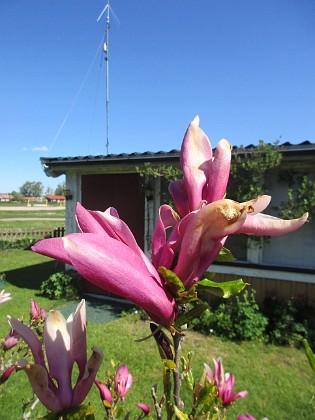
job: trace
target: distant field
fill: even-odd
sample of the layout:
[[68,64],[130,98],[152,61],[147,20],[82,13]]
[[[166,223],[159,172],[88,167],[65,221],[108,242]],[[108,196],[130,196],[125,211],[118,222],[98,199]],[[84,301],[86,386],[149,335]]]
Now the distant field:
[[4,207],[0,206],[0,229],[4,229],[8,228],[12,229],[21,228],[19,229],[28,228],[43,228],[56,227],[56,228],[65,226],[65,209],[58,207],[47,207],[43,208],[39,207],[18,207],[9,209]]
[[0,219],[7,219],[28,218],[26,219],[33,218],[45,218],[57,218],[64,219],[65,217],[65,209],[58,209],[60,208],[45,210],[40,210],[39,208],[35,208],[37,209],[31,211],[22,209],[11,211],[13,210],[0,210]]

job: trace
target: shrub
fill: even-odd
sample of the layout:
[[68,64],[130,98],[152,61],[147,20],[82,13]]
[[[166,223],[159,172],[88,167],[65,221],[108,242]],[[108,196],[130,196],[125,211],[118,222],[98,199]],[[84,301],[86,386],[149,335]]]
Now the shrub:
[[197,318],[191,321],[191,325],[192,325],[194,330],[199,331],[204,334],[206,335],[210,335],[214,333],[214,330],[216,321],[215,317],[215,313],[209,309],[207,309]]
[[255,292],[253,289],[252,292],[245,291],[242,299],[237,295],[235,299],[231,299],[226,303],[222,304],[216,309],[215,314],[216,324],[214,329],[217,334],[226,336],[227,338],[237,340],[250,340],[263,338],[268,321],[266,317],[262,314],[258,305],[255,299]]
[[234,340],[251,340],[263,338],[268,320],[261,312],[255,298],[255,292],[254,290],[250,293],[245,291],[242,298],[238,296],[230,299],[226,302],[222,303],[212,312],[207,310],[203,314],[199,319],[193,322],[194,328],[206,334],[212,333]]
[[33,245],[35,244],[36,240],[37,239],[26,237],[24,238],[18,239],[14,241],[2,240],[0,240],[0,248],[1,250],[20,249],[28,249]]
[[291,298],[287,301],[283,301],[273,296],[265,297],[263,310],[269,321],[267,329],[268,340],[275,344],[295,346],[300,346],[303,339],[305,338],[314,343],[314,329],[311,325],[311,319],[315,309],[307,303],[305,299]]
[[76,298],[80,294],[81,288],[81,281],[75,273],[58,272],[53,274],[46,280],[42,282],[40,290],[40,294],[47,297],[51,299],[58,298],[64,298],[69,299]]

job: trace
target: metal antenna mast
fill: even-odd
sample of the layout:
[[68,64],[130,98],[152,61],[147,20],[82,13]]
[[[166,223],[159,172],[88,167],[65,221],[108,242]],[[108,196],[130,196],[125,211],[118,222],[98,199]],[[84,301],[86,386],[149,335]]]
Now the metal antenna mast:
[[109,41],[109,37],[110,21],[109,22],[110,1],[108,0],[106,5],[99,16],[97,20],[98,23],[99,21],[105,12],[107,11],[106,20],[105,39],[104,44],[104,48],[103,50],[105,55],[106,69],[106,152],[108,155],[109,149],[109,50],[108,45]]

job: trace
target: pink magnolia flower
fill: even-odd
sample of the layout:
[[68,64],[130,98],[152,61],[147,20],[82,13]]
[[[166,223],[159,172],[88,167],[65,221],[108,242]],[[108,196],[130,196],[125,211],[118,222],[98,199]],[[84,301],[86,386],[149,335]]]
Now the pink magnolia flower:
[[5,302],[6,301],[11,300],[12,298],[10,293],[5,293],[5,290],[1,290],[0,295],[0,304]]
[[142,411],[146,416],[149,415],[151,409],[150,408],[147,404],[142,403],[139,403],[135,405],[142,410]]
[[43,308],[39,308],[37,303],[35,299],[32,299],[31,302],[31,316],[32,320],[37,321],[38,321],[40,317],[43,319],[45,319],[46,315],[46,313],[44,309]]
[[19,340],[19,336],[12,328],[9,333],[5,338],[2,345],[5,350],[8,350],[14,347],[18,344]]
[[127,366],[125,365],[121,365],[117,370],[115,375],[114,384],[115,390],[117,397],[122,399],[123,400],[125,396],[131,387],[133,382],[133,378],[131,374],[130,374]]
[[[183,140],[180,158],[181,167],[184,175],[183,179],[171,183],[169,188],[174,200],[177,209],[182,219],[167,205],[161,206],[155,230],[153,234],[152,259],[153,263],[156,268],[163,266],[174,271],[187,288],[199,279],[202,275],[215,260],[226,240],[228,235],[240,233],[271,236],[286,234],[299,228],[305,223],[308,217],[307,213],[297,220],[284,220],[261,213],[270,203],[271,197],[265,195],[244,203],[240,203],[224,198],[230,170],[231,152],[231,145],[224,139],[219,142],[213,157],[210,141],[199,127],[199,120],[197,116],[189,126]],[[165,233],[170,229],[170,234]]]
[[237,420],[256,420],[255,417],[254,417],[248,413],[245,415],[241,415],[237,416]]
[[[78,406],[82,403],[94,382],[96,374],[103,360],[103,355],[101,350],[94,346],[92,355],[87,362],[86,345],[86,318],[85,301],[82,300],[73,315],[72,313],[66,321],[60,312],[54,309],[50,310],[46,318],[45,323],[43,339],[48,367],[46,367],[45,358],[41,343],[36,335],[29,327],[12,317],[8,317],[11,326],[29,346],[32,352],[35,364],[30,364],[26,359],[21,359],[17,364],[17,369],[23,369],[27,375],[35,393],[44,406],[49,410],[58,413]],[[75,386],[72,389],[72,371],[74,363],[78,364],[79,372]]]
[[197,116],[190,124],[186,132],[181,149],[180,160],[181,166],[183,173],[183,179],[175,181],[170,184],[169,189],[179,214],[183,217],[192,211],[199,209],[201,205],[204,201],[208,203],[224,198],[228,181],[230,171],[231,153],[232,148],[228,141],[223,139],[218,143],[214,157],[212,152],[212,148],[209,140],[205,133],[199,127],[199,117]]
[[[299,219],[289,220],[284,220],[261,213],[267,206],[271,200],[271,196],[262,196],[248,202],[240,203],[226,199],[218,200],[202,207],[198,210],[189,213],[178,222],[176,216],[169,206],[161,206],[159,217],[153,236],[152,259],[156,267],[163,266],[174,271],[187,288],[198,280],[215,260],[229,235],[240,233],[273,236],[289,233],[301,227],[306,221],[308,217],[308,212]],[[166,232],[169,227],[173,228],[168,238]]]
[[0,384],[2,384],[8,380],[10,376],[13,372],[15,369],[15,365],[12,365],[8,368],[1,374],[0,379]]
[[214,374],[209,366],[205,364],[205,368],[207,373],[208,380],[213,383],[218,389],[218,396],[222,401],[223,405],[229,405],[238,398],[243,398],[247,396],[248,392],[246,391],[242,391],[234,394],[234,384],[235,380],[234,375],[230,374],[231,373],[224,374],[224,370],[221,358],[216,359],[218,360],[213,359],[214,365]]
[[110,405],[112,402],[112,394],[110,390],[104,383],[98,381],[94,381],[97,386],[100,392],[100,396],[102,400],[108,402]]
[[151,317],[154,321],[167,327],[173,324],[177,311],[175,300],[170,294],[156,269],[145,255],[138,245],[128,226],[120,219],[116,210],[111,207],[104,212],[86,210],[83,206],[77,203],[76,218],[82,233],[72,234],[67,235],[63,238],[57,238],[47,239],[36,243],[31,249],[35,252],[58,259],[72,265],[85,279],[109,292],[123,297],[142,307]]

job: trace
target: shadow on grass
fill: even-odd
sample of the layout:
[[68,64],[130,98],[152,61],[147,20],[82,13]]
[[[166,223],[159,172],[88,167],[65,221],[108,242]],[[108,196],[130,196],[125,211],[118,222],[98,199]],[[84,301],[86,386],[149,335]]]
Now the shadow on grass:
[[[103,324],[119,318],[122,312],[130,310],[134,305],[120,303],[114,301],[101,299],[103,298],[98,299],[94,297],[88,296],[84,296],[86,303],[86,313],[87,321],[97,324]],[[63,315],[67,317],[75,311],[78,302],[69,302],[60,307],[60,309]]]
[[5,281],[17,287],[22,288],[35,289],[39,289],[41,284],[44,280],[48,279],[48,277],[56,272],[64,271],[64,264],[57,261],[50,261],[25,267],[7,271],[4,271],[6,277]]

